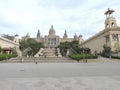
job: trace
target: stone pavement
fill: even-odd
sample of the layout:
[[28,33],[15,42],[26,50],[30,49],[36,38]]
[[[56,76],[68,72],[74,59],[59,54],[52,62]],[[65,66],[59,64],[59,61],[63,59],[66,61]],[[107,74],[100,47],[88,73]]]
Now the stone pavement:
[[113,62],[109,63],[103,62],[105,63],[37,63],[39,64],[31,63],[0,63],[0,90],[120,90],[120,72],[119,67],[120,69],[120,63],[116,62],[117,63]]
[[73,77],[71,78],[13,78],[1,79],[0,84],[0,90],[120,90],[120,77]]

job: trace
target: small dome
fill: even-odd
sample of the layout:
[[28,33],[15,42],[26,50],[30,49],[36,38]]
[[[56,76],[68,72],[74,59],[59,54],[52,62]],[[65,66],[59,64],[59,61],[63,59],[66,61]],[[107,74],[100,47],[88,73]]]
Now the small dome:
[[16,37],[20,36],[16,33],[15,36]]
[[79,36],[80,37],[82,37],[81,33]]
[[53,25],[52,25],[49,31],[49,35],[55,35],[55,31],[53,27]]

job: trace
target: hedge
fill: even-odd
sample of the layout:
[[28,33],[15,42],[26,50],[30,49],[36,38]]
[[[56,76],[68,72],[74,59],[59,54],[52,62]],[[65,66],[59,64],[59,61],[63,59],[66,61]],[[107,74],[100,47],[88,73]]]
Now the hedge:
[[7,59],[9,59],[13,57],[17,57],[17,54],[0,54],[0,61]]
[[111,58],[116,59],[120,59],[120,56],[111,56]]
[[70,54],[69,57],[78,61],[82,59],[92,59],[97,58],[97,56],[90,54]]
[[[111,56],[112,57],[110,58],[116,59],[120,59],[120,56]],[[109,58],[110,56],[108,55],[101,55],[104,57]]]

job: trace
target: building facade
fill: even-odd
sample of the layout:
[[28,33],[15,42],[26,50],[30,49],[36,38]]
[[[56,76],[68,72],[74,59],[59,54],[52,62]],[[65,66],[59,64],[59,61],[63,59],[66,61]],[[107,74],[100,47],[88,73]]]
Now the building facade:
[[19,49],[19,38],[18,40],[17,35],[15,35],[15,37],[13,41],[7,39],[3,37],[0,37],[0,47],[2,48],[3,52],[4,53],[11,54],[12,52],[13,47],[15,49],[16,49],[17,52],[20,57],[21,53]]
[[119,52],[120,50],[120,27],[116,25],[118,24],[117,23],[115,17],[113,17],[113,14],[114,10],[110,10],[108,7],[108,9],[104,14],[106,15],[106,19],[104,25],[105,23],[105,27],[104,30],[103,30],[97,34],[93,36],[87,40],[81,43],[80,42],[80,47],[86,47],[90,48],[92,53],[96,53],[95,52],[99,53],[103,51],[103,46],[106,45],[111,48],[111,51],[114,52]]
[[56,34],[55,29],[54,31],[53,25],[52,25],[49,31],[49,35],[45,35],[44,40],[44,44],[45,48],[52,48],[57,47],[60,43],[60,37],[57,35]]
[[[39,29],[36,36],[38,37],[34,38],[32,39],[34,39],[38,42],[44,43],[45,48],[54,48],[58,46],[58,44],[59,46],[61,42],[72,42],[74,40],[79,40],[80,42],[83,41],[81,34],[79,37],[75,34],[73,38],[69,38],[67,34],[67,33],[66,29],[62,38],[58,35],[56,35],[56,32],[52,24],[51,27],[49,30],[49,34],[44,36],[45,37],[41,37],[40,31]],[[27,35],[22,38],[22,40],[26,40],[31,37],[27,34]]]

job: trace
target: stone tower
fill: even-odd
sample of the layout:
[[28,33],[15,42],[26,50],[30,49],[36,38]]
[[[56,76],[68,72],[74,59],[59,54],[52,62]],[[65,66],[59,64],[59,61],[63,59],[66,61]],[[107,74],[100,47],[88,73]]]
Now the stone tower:
[[74,40],[78,40],[78,37],[75,32],[74,39]]
[[82,37],[82,35],[79,35],[78,39],[79,43],[79,45],[83,43],[84,41]]
[[110,10],[108,7],[108,9],[104,14],[106,15],[105,26],[105,31],[107,31],[105,35],[105,37],[106,45],[110,47],[111,49],[111,51],[118,52],[116,51],[120,51],[120,27],[118,26],[117,25],[116,20],[113,16],[113,14],[114,10]]
[[65,31],[63,38],[63,39],[67,39],[68,38],[66,30]]
[[113,16],[113,14],[114,10],[110,10],[109,8],[107,9],[109,10],[104,13],[106,16],[105,24],[105,28],[110,28],[118,26],[117,25],[116,20]]
[[40,38],[40,30],[38,28],[37,37],[38,38]]
[[18,44],[19,44],[19,41],[18,36],[20,35],[16,34],[15,33],[14,40],[13,41]]

